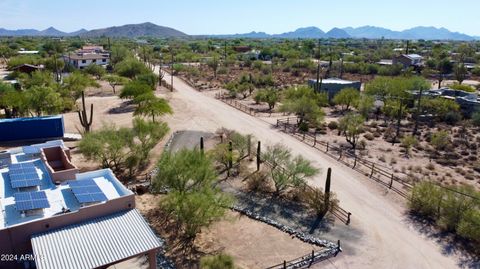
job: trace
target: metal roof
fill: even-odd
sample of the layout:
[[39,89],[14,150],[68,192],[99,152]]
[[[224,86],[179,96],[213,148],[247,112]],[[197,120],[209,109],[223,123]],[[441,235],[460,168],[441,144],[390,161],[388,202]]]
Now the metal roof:
[[133,209],[106,216],[97,218],[44,233],[33,235],[31,240],[34,256],[42,258],[36,259],[36,265],[38,269],[51,269],[62,268],[77,269],[94,268],[106,265],[147,252],[153,249],[159,249],[162,245],[160,239],[156,236],[140,213],[135,209]]

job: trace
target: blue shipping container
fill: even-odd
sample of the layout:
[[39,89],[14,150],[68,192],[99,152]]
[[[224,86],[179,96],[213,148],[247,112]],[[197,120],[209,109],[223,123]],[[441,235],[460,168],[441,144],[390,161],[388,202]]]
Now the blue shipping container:
[[51,116],[39,117],[25,118],[3,119],[0,120],[0,141],[2,142],[22,140],[35,140],[56,138],[60,138],[64,136],[64,127],[63,116],[59,115],[60,116]]

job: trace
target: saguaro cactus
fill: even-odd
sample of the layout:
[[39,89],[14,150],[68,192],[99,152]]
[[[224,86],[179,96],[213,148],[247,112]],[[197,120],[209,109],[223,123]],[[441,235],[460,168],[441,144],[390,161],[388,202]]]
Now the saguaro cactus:
[[331,177],[331,168],[328,168],[327,172],[327,176],[325,186],[325,196],[324,200],[325,208],[325,212],[328,212],[329,208],[330,197],[330,193]]
[[83,127],[85,132],[89,132],[90,131],[90,127],[92,123],[93,117],[93,104],[91,104],[90,113],[90,117],[87,116],[84,93],[82,90],[82,110],[77,111],[78,113],[79,118],[80,122]]

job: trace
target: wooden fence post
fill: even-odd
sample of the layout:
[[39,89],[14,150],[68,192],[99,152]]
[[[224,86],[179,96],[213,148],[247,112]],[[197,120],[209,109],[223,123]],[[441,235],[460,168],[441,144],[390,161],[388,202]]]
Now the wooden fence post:
[[257,171],[261,170],[260,169],[261,157],[261,141],[258,141],[257,150]]
[[248,135],[247,138],[248,138],[247,141],[248,146],[247,151],[247,155],[248,153],[249,160],[252,160],[251,155],[251,135]]
[[279,125],[279,119],[277,119],[276,127],[280,126]]
[[204,152],[204,140],[203,136],[201,137],[200,138],[200,150],[203,155]]
[[347,220],[346,225],[349,225],[351,220],[351,214],[349,211],[347,214]]
[[326,148],[326,152],[328,152],[329,148],[329,143],[327,141]]
[[287,260],[284,260],[283,267],[285,269],[287,268],[286,261]]
[[391,179],[389,186],[390,190],[392,188],[394,177],[393,173],[392,172]]
[[374,172],[375,166],[375,164],[372,164],[372,168],[370,176],[370,179],[372,177]]
[[357,155],[355,155],[354,163],[353,168],[355,168],[357,163]]
[[305,140],[305,132],[303,132],[303,135],[302,140]]
[[317,146],[316,145],[317,140],[316,137],[316,132],[314,135],[314,140],[313,147]]
[[339,154],[339,159],[337,160],[341,160],[342,159],[342,155],[343,151],[341,148]]
[[286,133],[287,127],[287,123],[284,123],[284,130]]
[[315,257],[314,250],[312,250],[312,254],[310,264],[309,266],[311,266],[314,262]]

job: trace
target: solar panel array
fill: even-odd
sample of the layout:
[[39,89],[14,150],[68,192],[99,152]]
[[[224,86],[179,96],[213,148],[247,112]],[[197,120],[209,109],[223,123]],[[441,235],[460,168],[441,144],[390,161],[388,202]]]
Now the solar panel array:
[[9,171],[10,181],[12,188],[20,188],[37,186],[41,185],[41,180],[39,176],[33,163],[17,163],[9,165]]
[[24,211],[28,210],[48,208],[50,205],[47,198],[46,193],[43,191],[36,191],[34,192],[22,192],[14,193],[14,194],[16,209],[20,211]]
[[106,201],[108,199],[93,179],[82,179],[80,180],[70,181],[69,184],[72,191],[77,199],[81,203],[86,203]]
[[31,155],[38,154],[42,151],[41,150],[39,147],[35,146],[26,146],[22,147],[23,152],[28,155]]

